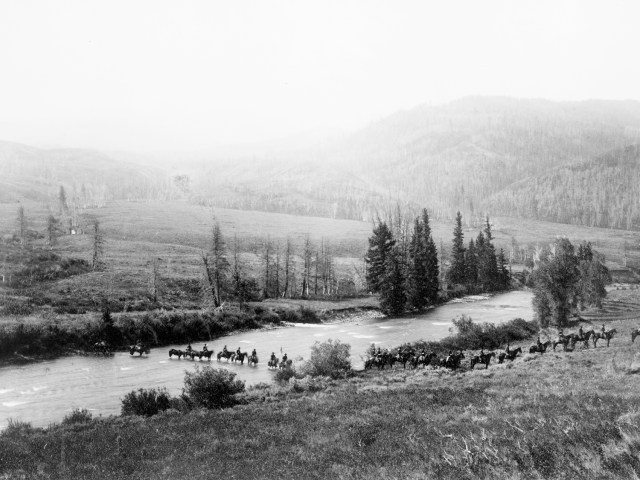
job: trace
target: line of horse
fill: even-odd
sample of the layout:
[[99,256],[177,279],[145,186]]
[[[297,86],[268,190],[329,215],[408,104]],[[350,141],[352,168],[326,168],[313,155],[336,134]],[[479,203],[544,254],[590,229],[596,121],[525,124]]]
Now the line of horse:
[[[365,360],[364,369],[374,368],[383,369],[388,365],[391,369],[396,364],[402,364],[404,369],[430,366],[434,368],[447,368],[453,370],[461,368],[461,362],[465,357],[464,352],[460,351],[441,357],[434,353],[416,352],[412,349],[400,349],[396,354],[389,351],[379,352]],[[539,336],[536,344],[530,346],[529,353],[545,353],[550,345],[555,352],[558,345],[562,345],[564,351],[572,351],[578,343],[582,343],[584,348],[589,348],[589,339],[596,349],[599,340],[606,341],[607,348],[618,330],[614,328],[609,330],[597,331],[593,329],[583,332],[581,328],[577,333],[563,334],[561,331],[557,339],[541,342]],[[472,370],[477,365],[484,365],[487,369],[492,359],[497,359],[498,364],[502,364],[506,360],[513,361],[522,351],[521,347],[512,350],[508,344],[506,350],[499,352],[483,352],[469,355],[469,365]],[[631,331],[632,344],[640,334],[640,327]]]
[[[239,361],[242,365],[246,361],[251,366],[257,366],[259,360],[257,355],[251,355],[247,352],[241,352],[238,354],[237,352],[221,351],[215,356],[219,362],[223,359],[234,363]],[[183,357],[193,360],[197,357],[200,361],[204,358],[210,361],[214,352],[210,350],[200,350],[188,349],[184,350],[171,348],[169,351],[169,358],[176,356],[179,360]]]

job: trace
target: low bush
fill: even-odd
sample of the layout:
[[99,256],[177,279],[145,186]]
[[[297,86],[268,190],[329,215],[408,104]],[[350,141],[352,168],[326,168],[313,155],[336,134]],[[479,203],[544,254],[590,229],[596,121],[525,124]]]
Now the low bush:
[[216,369],[206,366],[201,369],[197,367],[195,372],[185,372],[184,386],[183,391],[183,397],[195,407],[202,407],[210,409],[218,409],[231,407],[238,403],[238,399],[234,397],[234,394],[245,392],[245,381],[235,380],[236,373],[223,369]]
[[300,322],[303,323],[320,323],[320,319],[315,311],[311,309],[307,308],[302,308],[300,311]]
[[129,415],[152,416],[171,407],[171,398],[165,388],[147,390],[142,388],[137,391],[133,391],[129,393],[122,399],[121,415]]
[[281,368],[277,370],[274,377],[277,382],[281,383],[288,382],[292,378],[299,377],[296,367],[292,363],[292,365]]
[[32,305],[27,302],[14,299],[6,299],[6,300],[2,309],[2,313],[6,315],[30,315],[34,310]]
[[62,425],[71,425],[89,423],[92,421],[92,414],[88,410],[84,409],[75,408],[72,412],[64,417],[62,421]]
[[313,377],[318,376],[327,376],[335,379],[344,377],[351,371],[350,346],[337,340],[330,339],[325,342],[315,342],[311,349],[310,359],[305,363],[304,368],[305,373]]

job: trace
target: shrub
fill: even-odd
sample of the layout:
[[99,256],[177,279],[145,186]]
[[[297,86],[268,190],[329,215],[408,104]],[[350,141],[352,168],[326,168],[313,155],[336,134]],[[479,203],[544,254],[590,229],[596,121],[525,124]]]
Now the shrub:
[[315,311],[308,308],[301,308],[300,313],[301,320],[300,318],[301,323],[320,323],[320,319]]
[[336,379],[344,376],[351,371],[350,350],[350,345],[342,343],[338,340],[329,340],[323,343],[317,342],[311,348],[310,358],[305,365],[305,372],[311,376],[327,376]]
[[171,407],[171,399],[165,387],[159,389],[149,389],[151,390],[141,389],[128,393],[122,400],[121,415],[132,415],[151,416],[156,414]]
[[13,299],[6,299],[3,310],[4,315],[30,315],[33,311],[33,306],[27,302],[22,301]]
[[15,420],[9,417],[7,426],[4,431],[0,432],[0,435],[8,437],[13,437],[25,435],[30,433],[34,430],[31,424],[32,423],[19,420]]
[[62,425],[70,425],[88,423],[92,422],[92,414],[88,410],[84,409],[75,408],[72,412],[64,417],[62,421]]
[[275,380],[281,383],[288,382],[292,378],[299,376],[295,367],[293,364],[277,370],[275,374]]
[[245,391],[245,381],[235,380],[236,373],[223,369],[216,369],[206,366],[201,369],[197,367],[195,372],[185,372],[185,376],[183,394],[194,406],[212,409],[219,409],[233,406],[238,402],[234,395]]

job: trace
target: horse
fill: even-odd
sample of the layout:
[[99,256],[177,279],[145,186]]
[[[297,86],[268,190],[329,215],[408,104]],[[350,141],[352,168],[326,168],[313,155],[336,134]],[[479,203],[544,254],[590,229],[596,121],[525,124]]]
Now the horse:
[[248,359],[248,364],[251,366],[257,366],[258,362],[258,358],[257,355],[251,355]]
[[208,360],[210,360],[213,353],[213,351],[209,350],[205,350],[197,352],[199,359],[203,359],[201,358],[204,357]]
[[503,363],[505,359],[512,361],[517,357],[518,353],[522,353],[522,351],[521,347],[516,348],[516,349],[503,352],[501,352],[498,356],[498,363],[501,364]]
[[230,358],[232,358],[234,354],[232,352],[226,351],[226,352],[223,350],[217,354],[217,360],[219,361],[222,359],[220,358],[225,358],[227,361],[228,362]]
[[246,358],[247,359],[249,355],[247,352],[240,352],[239,354],[237,353],[233,353],[231,357],[231,362],[235,362],[239,360],[243,365]]
[[169,356],[171,359],[173,354],[174,355],[178,356],[179,359],[183,356],[187,357],[184,351],[177,349],[170,349],[169,352]]
[[451,354],[446,357],[441,365],[447,368],[454,370],[460,367],[461,360],[465,357],[464,353],[460,351],[461,352]]
[[135,345],[131,345],[130,348],[130,355],[134,355],[134,353],[139,353],[140,357],[144,353],[149,354],[150,352],[150,347],[146,344],[137,344]]
[[268,362],[268,368],[273,369],[277,368],[279,362],[277,358],[273,359],[270,359]]
[[93,352],[97,354],[108,355],[112,355],[113,353],[108,343],[103,340],[104,341],[97,342],[92,346]]
[[582,339],[579,336],[579,335],[571,333],[566,335],[560,335],[557,341],[552,342],[553,346],[553,350],[556,351],[556,347],[559,343],[563,345],[563,350],[567,352],[567,348],[571,346]]
[[496,356],[495,352],[487,352],[489,353],[485,353],[478,355],[476,355],[471,358],[471,369],[473,369],[476,364],[484,364],[486,369],[488,369],[488,368],[491,358]]
[[529,350],[529,353],[545,353],[548,346],[551,342],[549,339],[548,341],[547,341],[543,343],[541,342],[531,346]]
[[640,328],[635,328],[637,329],[632,330],[631,335],[632,343],[634,343],[636,337],[640,335]]
[[417,368],[419,365],[423,365],[425,367],[430,364],[433,358],[438,357],[434,352],[427,354],[415,355],[410,359],[410,363],[413,368]]
[[406,363],[412,361],[415,355],[413,350],[412,349],[408,349],[403,351],[401,349],[394,357],[394,361],[398,363],[402,363],[403,365],[403,369],[406,369]]
[[617,331],[615,328],[604,332],[594,332],[593,339],[593,341],[594,349],[597,345],[597,341],[602,338],[607,340],[607,347],[609,347],[609,344],[611,339]]
[[279,362],[279,368],[282,370],[286,368],[291,368],[293,363],[292,359],[287,359],[289,360]]

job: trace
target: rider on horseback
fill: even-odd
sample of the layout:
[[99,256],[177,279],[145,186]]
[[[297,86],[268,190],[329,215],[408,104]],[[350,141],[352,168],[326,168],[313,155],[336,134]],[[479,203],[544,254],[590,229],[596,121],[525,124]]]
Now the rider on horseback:
[[582,340],[584,338],[584,334],[583,329],[581,324],[580,326],[578,332],[579,339]]
[[236,356],[239,357],[241,356],[241,351],[239,346],[236,351]]
[[257,353],[255,347],[252,351],[252,352],[251,356],[255,358],[257,358]]
[[208,349],[206,344],[204,344],[202,351],[204,352],[208,352]]
[[226,345],[224,345],[223,349],[223,353],[226,357],[228,354],[229,353]]
[[606,330],[605,328],[605,324],[603,323],[601,328],[601,332],[604,334]]
[[275,363],[277,360],[277,358],[274,352],[272,352],[270,359],[271,362]]
[[286,352],[283,356],[282,361],[282,363],[288,362],[287,361],[288,358]]
[[189,343],[187,347],[186,346],[186,351],[189,352],[193,351],[192,350],[192,347],[190,343]]

